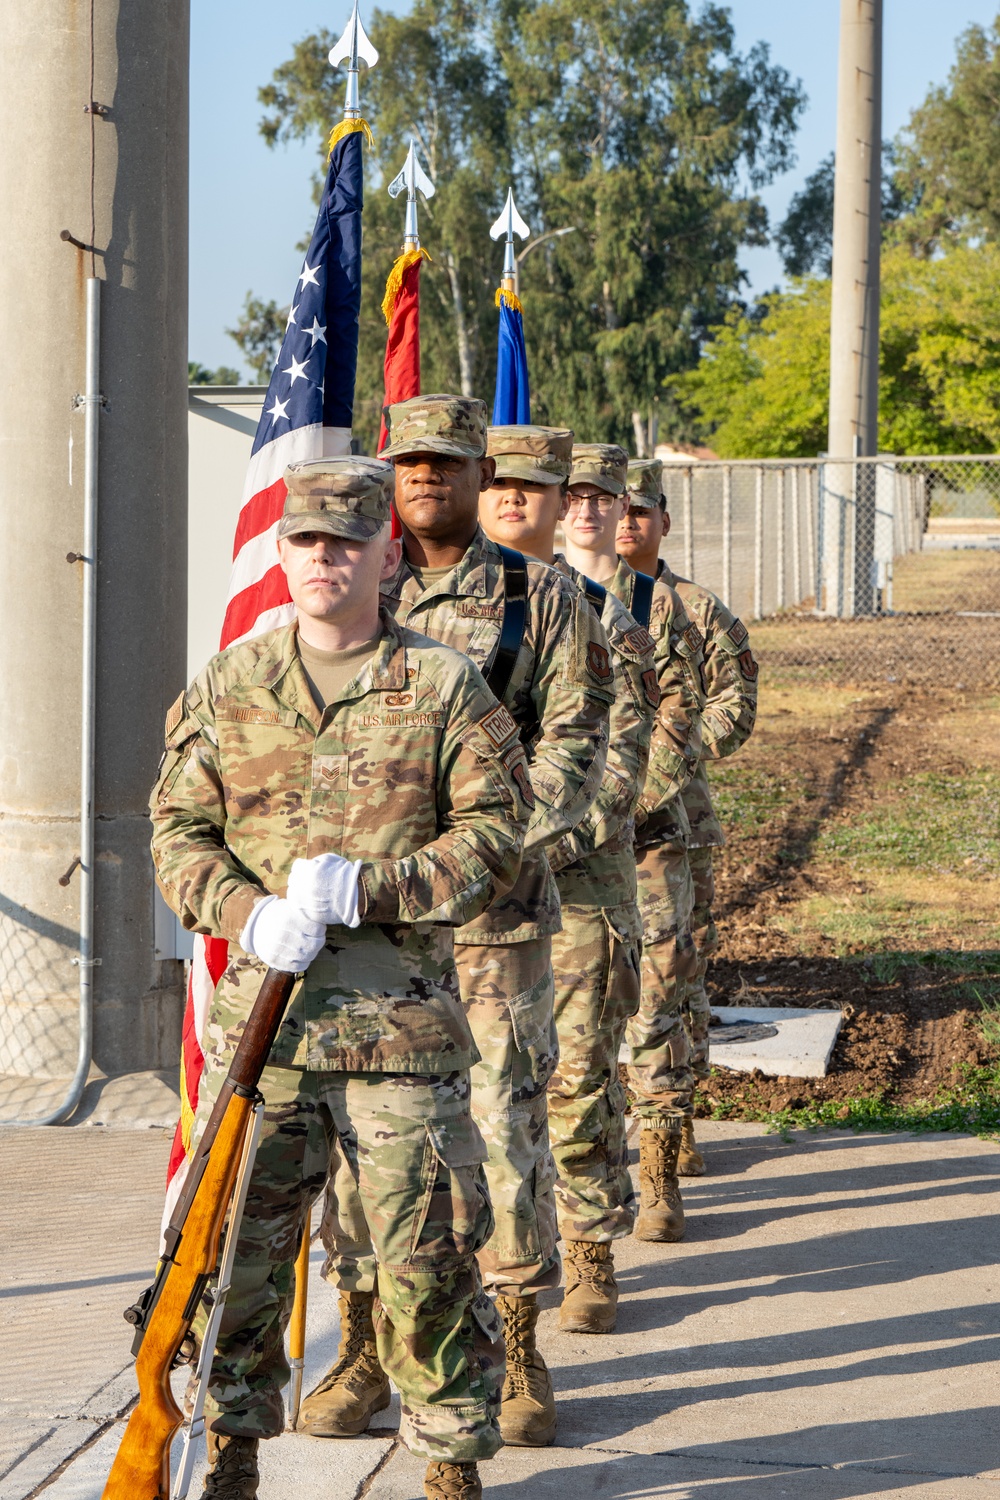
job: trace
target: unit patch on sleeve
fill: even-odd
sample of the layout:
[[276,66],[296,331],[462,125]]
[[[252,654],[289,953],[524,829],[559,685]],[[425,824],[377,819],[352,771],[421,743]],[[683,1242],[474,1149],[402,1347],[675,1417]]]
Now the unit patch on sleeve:
[[742,622],[736,618],[727,633],[732,644],[738,648],[742,647],[748,638],[748,631]]
[[641,677],[645,699],[654,710],[660,705],[661,695],[656,670],[651,668],[644,671]]
[[607,649],[594,641],[588,644],[587,657],[587,665],[590,672],[598,681],[603,683],[609,681],[613,676]]
[[699,650],[703,647],[703,637],[697,625],[691,622],[684,630],[683,636],[689,648],[695,652]]
[[759,672],[759,666],[754,657],[751,650],[748,649],[740,653],[738,658],[741,672],[744,678],[749,681],[755,681]]
[[536,800],[523,750],[519,743],[504,755],[503,762],[517,784],[521,792],[523,800],[530,810],[535,810]]
[[518,733],[516,722],[507,708],[503,704],[499,704],[479,722],[482,728],[495,747],[499,748],[507,743],[513,737]]

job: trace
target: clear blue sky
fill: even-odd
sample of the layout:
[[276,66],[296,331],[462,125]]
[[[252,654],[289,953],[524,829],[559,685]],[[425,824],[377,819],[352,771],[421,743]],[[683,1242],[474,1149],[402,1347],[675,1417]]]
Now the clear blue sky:
[[[280,7],[264,0],[192,0],[190,353],[203,364],[239,366],[238,351],[223,330],[236,323],[246,290],[286,303],[298,275],[300,258],[294,247],[311,223],[310,177],[317,161],[313,145],[267,149],[259,135],[256,90],[289,55],[295,41],[321,25],[339,31],[349,14],[349,0],[288,0]],[[803,81],[809,100],[798,135],[798,164],[763,194],[774,224],[781,219],[793,192],[834,145],[837,41],[839,0],[730,0],[741,51],[760,39],[769,42],[773,59]],[[894,136],[932,83],[943,82],[953,61],[955,39],[970,22],[990,23],[998,12],[998,0],[884,0],[884,135]],[[772,249],[745,252],[744,261],[751,292],[763,292],[781,280],[780,260]],[[407,0],[381,0],[384,8],[406,10]]]

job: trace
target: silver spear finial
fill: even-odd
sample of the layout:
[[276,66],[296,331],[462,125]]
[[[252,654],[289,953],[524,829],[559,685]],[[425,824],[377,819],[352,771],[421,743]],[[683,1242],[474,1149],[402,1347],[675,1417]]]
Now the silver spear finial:
[[352,15],[344,34],[329,53],[329,63],[335,68],[346,61],[348,65],[348,76],[344,108],[344,119],[360,119],[359,88],[358,84],[359,62],[364,62],[370,69],[377,64],[379,55],[367,36],[359,15],[358,0],[354,0]]
[[523,240],[529,236],[530,230],[519,214],[514,203],[512,188],[509,188],[504,208],[490,230],[490,236],[495,241],[505,236],[505,254],[501,285],[504,290],[514,292],[517,273],[514,240],[515,233]]
[[394,199],[405,190],[407,195],[404,250],[420,250],[417,216],[418,202],[417,196],[418,190],[428,199],[436,193],[434,185],[422,170],[416,152],[415,142],[411,139],[404,167],[388,186],[387,192]]

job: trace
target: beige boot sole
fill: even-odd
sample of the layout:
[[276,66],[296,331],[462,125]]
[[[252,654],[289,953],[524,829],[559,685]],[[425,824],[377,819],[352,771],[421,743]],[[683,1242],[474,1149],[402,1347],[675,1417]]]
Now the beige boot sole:
[[388,1387],[379,1395],[367,1410],[363,1417],[352,1419],[330,1417],[318,1414],[312,1419],[303,1413],[297,1424],[297,1431],[318,1438],[341,1438],[361,1435],[366,1431],[374,1415],[389,1407],[391,1399],[391,1393]]
[[640,1215],[634,1230],[635,1237],[645,1242],[660,1243],[676,1243],[683,1240],[686,1226],[682,1223],[679,1227],[668,1219],[654,1215]]
[[505,1423],[502,1410],[499,1421],[500,1430],[506,1446],[543,1447],[551,1445],[554,1441],[557,1424],[555,1420],[546,1428],[528,1430]]

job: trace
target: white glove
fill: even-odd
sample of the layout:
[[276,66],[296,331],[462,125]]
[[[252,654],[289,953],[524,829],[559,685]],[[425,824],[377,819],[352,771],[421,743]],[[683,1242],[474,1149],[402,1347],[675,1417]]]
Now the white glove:
[[326,939],[326,925],[307,916],[291,901],[271,895],[256,904],[240,936],[240,945],[244,951],[264,962],[267,966],[286,973],[300,973],[305,971],[324,946]]
[[328,853],[308,859],[296,859],[291,868],[287,893],[288,898],[310,918],[328,924],[336,924],[354,928],[359,925],[359,891],[358,876],[361,860],[351,862],[336,854]]

